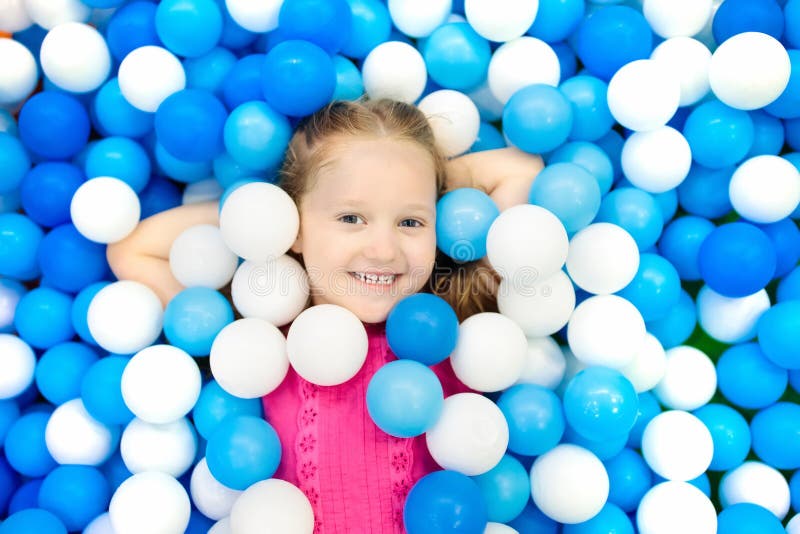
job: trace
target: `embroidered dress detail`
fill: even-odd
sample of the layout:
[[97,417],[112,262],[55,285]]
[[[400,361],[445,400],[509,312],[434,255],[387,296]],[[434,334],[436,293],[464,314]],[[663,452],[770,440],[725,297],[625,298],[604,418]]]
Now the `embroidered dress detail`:
[[305,494],[313,508],[315,517],[314,534],[323,533],[320,500],[319,461],[319,449],[317,445],[319,410],[319,386],[300,379],[298,383],[299,397],[301,402],[297,420],[298,430],[296,438],[295,450],[297,459],[296,468],[296,473],[299,489]]

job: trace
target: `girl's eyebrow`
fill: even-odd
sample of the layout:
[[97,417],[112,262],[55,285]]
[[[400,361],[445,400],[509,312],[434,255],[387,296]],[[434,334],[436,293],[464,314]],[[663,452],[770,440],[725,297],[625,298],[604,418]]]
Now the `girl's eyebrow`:
[[[334,200],[330,203],[338,207],[341,206],[359,208],[364,206],[364,202],[358,200],[352,199]],[[412,211],[421,211],[432,215],[433,211],[430,207],[420,203],[411,203],[403,206],[403,208]]]

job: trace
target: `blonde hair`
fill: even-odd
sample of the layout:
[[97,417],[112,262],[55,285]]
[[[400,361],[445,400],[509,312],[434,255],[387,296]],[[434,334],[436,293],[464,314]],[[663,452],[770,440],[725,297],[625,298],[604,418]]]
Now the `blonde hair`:
[[[438,199],[444,194],[446,186],[446,161],[436,144],[434,134],[424,114],[414,105],[386,99],[356,101],[334,101],[300,122],[289,144],[284,161],[278,176],[279,184],[299,206],[305,193],[311,189],[319,171],[330,159],[337,140],[352,136],[388,138],[416,143],[430,155],[434,166]],[[497,311],[496,289],[500,279],[494,271],[475,262],[457,263],[437,249],[433,274],[423,290],[440,296],[452,306],[460,321],[474,314],[486,311]],[[302,256],[289,252],[293,257],[302,263]]]

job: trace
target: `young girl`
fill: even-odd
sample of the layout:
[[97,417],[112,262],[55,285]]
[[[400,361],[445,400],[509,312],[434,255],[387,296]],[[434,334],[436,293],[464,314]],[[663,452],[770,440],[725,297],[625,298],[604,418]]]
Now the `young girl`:
[[[384,364],[395,359],[385,340],[385,320],[392,307],[404,297],[425,290],[439,295],[452,305],[460,320],[483,311],[495,311],[498,278],[485,261],[457,264],[436,250],[436,201],[447,191],[461,187],[476,187],[488,193],[501,209],[526,202],[531,183],[542,166],[541,159],[512,148],[477,153],[446,161],[437,149],[433,133],[424,115],[412,105],[386,100],[359,102],[334,102],[300,123],[291,141],[280,174],[280,184],[299,207],[300,232],[290,252],[309,271],[311,305],[330,303],[345,307],[357,315],[365,325],[369,340],[368,360],[354,378],[336,387],[313,386],[291,370],[282,384],[264,399],[265,416],[279,434],[282,447],[281,463],[275,476],[297,485],[311,501],[315,517],[315,533],[404,533],[402,516],[406,494],[420,477],[439,468],[429,455],[424,438],[400,439],[385,434],[372,423],[366,408],[366,390],[372,376]],[[170,273],[168,259],[170,244],[184,230],[196,224],[219,224],[217,203],[182,206],[143,220],[131,236],[108,248],[109,263],[118,278],[138,280],[153,288],[165,304],[183,288]],[[467,390],[454,376],[448,360],[434,367],[447,395]]]

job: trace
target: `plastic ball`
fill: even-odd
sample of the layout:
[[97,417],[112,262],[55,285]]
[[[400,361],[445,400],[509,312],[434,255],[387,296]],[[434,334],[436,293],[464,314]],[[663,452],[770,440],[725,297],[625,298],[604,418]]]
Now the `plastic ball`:
[[634,131],[650,131],[665,125],[672,117],[678,108],[680,97],[680,84],[672,75],[672,70],[653,60],[638,60],[622,66],[610,80],[608,88],[608,105],[612,115],[620,124]]
[[617,369],[623,368],[631,363],[645,338],[645,326],[640,313],[629,301],[615,295],[601,295],[588,298],[577,306],[569,321],[567,333],[570,348],[579,360],[588,365],[601,365]]
[[712,91],[719,100],[736,109],[749,110],[764,107],[777,99],[787,86],[791,71],[791,64],[789,56],[782,44],[773,37],[759,32],[745,32],[733,36],[720,45],[713,54],[709,69],[709,80]]
[[[614,181],[614,169],[609,156],[596,144],[585,141],[573,141],[561,146],[550,154],[547,159],[547,163],[551,166],[558,163],[569,163],[577,165],[590,173],[597,183],[601,195],[608,193]],[[534,184],[541,180],[541,172]],[[560,88],[564,91],[564,85]]]
[[84,93],[96,89],[105,82],[111,69],[111,56],[105,40],[101,34],[91,26],[77,22],[69,22],[57,26],[49,31],[42,43],[40,54],[42,69],[49,80],[62,89],[76,93]]
[[92,349],[85,345],[73,342],[69,342],[52,347],[42,355],[36,367],[35,375],[37,388],[46,399],[55,405],[59,405],[80,395],[82,379],[94,363],[98,361],[98,356]]
[[610,484],[608,502],[617,506],[626,512],[635,511],[642,497],[651,488],[653,475],[641,456],[631,448],[626,448],[614,457],[604,461]]
[[225,148],[235,162],[250,169],[261,171],[274,167],[280,162],[291,137],[291,131],[287,119],[264,102],[256,101],[250,101],[242,104],[233,110],[226,121],[223,132]]
[[575,163],[551,163],[540,172],[530,189],[529,198],[531,204],[542,206],[558,216],[568,233],[577,232],[591,223],[600,207],[601,193],[598,181],[589,171]]
[[44,237],[39,248],[39,261],[42,274],[48,285],[56,289],[72,293],[77,292],[107,276],[108,266],[104,247],[87,239],[71,224],[65,224],[55,228]]
[[651,193],[661,193],[677,187],[686,177],[690,169],[692,159],[692,155],[689,143],[680,132],[668,126],[663,126],[643,132],[636,132],[627,139],[622,154],[622,167],[625,175],[632,184],[639,188]]
[[573,113],[570,103],[559,90],[549,85],[542,84],[526,85],[514,93],[505,105],[503,112],[503,130],[510,143],[526,152],[538,153],[551,151],[566,141],[572,129]]
[[232,19],[240,26],[249,31],[258,33],[271,31],[278,27],[278,17],[283,0],[270,0],[256,4],[245,0],[225,0],[225,6]]
[[650,56],[653,38],[652,31],[645,17],[638,11],[628,6],[617,6],[602,6],[583,21],[577,31],[577,54],[590,73],[604,80],[609,80],[624,65]]
[[34,374],[37,361],[33,349],[24,341],[13,334],[0,334],[0,350],[4,355],[3,372],[0,378],[0,399],[11,399],[25,391],[34,382]]
[[692,216],[686,216],[677,218],[665,227],[658,244],[658,252],[674,266],[682,280],[698,280],[700,276],[698,264],[698,256],[700,247],[704,239],[714,228],[714,224],[704,218]]
[[55,461],[61,464],[99,465],[107,460],[113,452],[118,440],[118,429],[111,427],[107,427],[96,420],[87,412],[81,399],[77,398],[66,402],[58,407],[51,415],[46,427],[45,438],[48,450]]
[[121,240],[131,233],[138,224],[140,216],[140,203],[135,191],[126,183],[116,178],[106,177],[98,177],[87,181],[78,188],[73,197],[70,206],[71,218],[76,227],[84,237],[98,243],[113,243]]
[[218,289],[228,284],[233,277],[238,265],[238,259],[235,254],[228,249],[217,226],[204,224],[191,227],[181,233],[172,243],[169,254],[170,269],[173,275],[183,286],[188,287],[196,286],[214,289]]
[[[596,141],[608,133],[615,122],[608,107],[607,98],[607,83],[593,76],[585,75],[578,75],[565,80],[560,86],[560,90],[570,103],[573,110],[573,122],[569,136],[571,140],[586,141]],[[605,192],[612,185],[609,182]]]
[[28,291],[23,285],[13,280],[5,279],[0,282],[0,333],[9,333],[13,331],[13,323],[17,305],[20,298]]
[[45,435],[50,415],[48,411],[34,411],[23,415],[14,422],[9,428],[4,441],[4,448],[5,456],[10,466],[19,474],[29,477],[42,477],[54,469],[57,465],[46,445]]
[[109,513],[114,531],[120,534],[132,534],[142,532],[173,532],[184,531],[188,524],[191,510],[190,500],[185,489],[176,479],[164,473],[153,471],[135,474],[123,482],[112,496],[109,507]]
[[228,488],[213,478],[208,468],[206,459],[204,457],[193,469],[190,481],[190,491],[192,502],[202,514],[213,520],[218,520],[229,516],[234,505],[242,492]]
[[281,454],[281,444],[273,427],[262,418],[243,415],[227,418],[220,423],[209,438],[206,448],[206,458],[209,470],[214,478],[227,487],[237,490],[243,490],[257,482],[271,477],[279,465]]
[[459,393],[445,399],[441,416],[435,425],[426,434],[426,442],[433,459],[443,468],[456,471],[471,476],[483,474],[495,467],[502,458],[509,443],[509,427],[500,409],[487,398],[475,393]]
[[137,282],[127,280],[112,283],[100,290],[92,300],[88,310],[87,317],[90,333],[101,347],[110,352],[120,354],[133,354],[152,344],[158,337],[161,332],[163,321],[163,309],[158,297],[149,287]]
[[751,158],[741,164],[733,174],[729,189],[731,202],[735,210],[746,219],[758,223],[774,223],[789,216],[797,207],[800,202],[800,175],[793,164],[781,157],[770,155],[764,155]]
[[568,424],[563,438],[561,443],[567,443],[576,445],[584,448],[596,456],[599,460],[604,461],[620,453],[626,445],[628,438],[628,434],[621,434],[606,440],[593,440],[585,437],[577,432],[572,426]]
[[723,509],[718,518],[718,523],[720,531],[729,532],[733,534],[738,534],[748,532],[760,532],[766,534],[781,534],[790,530],[784,530],[780,521],[768,510],[760,506],[749,503],[739,503]]
[[136,108],[127,101],[121,91],[118,80],[116,76],[104,84],[95,95],[92,110],[97,129],[110,135],[132,137],[140,137],[152,130],[154,118],[152,114]]
[[722,7],[721,2],[715,13],[712,26],[713,36],[717,43],[723,43],[731,37],[744,32],[759,32],[770,35],[776,39],[780,38],[784,30],[784,16],[780,7],[786,2],[750,2],[739,0],[735,0]]
[[544,208],[526,204],[511,207],[502,212],[492,224],[487,235],[486,247],[488,259],[495,271],[503,278],[511,281],[542,280],[559,271],[564,264],[569,246],[565,229],[556,216]]
[[563,271],[559,271],[543,280],[532,274],[530,282],[524,276],[501,281],[497,294],[499,312],[514,321],[528,337],[548,336],[557,332],[566,325],[575,307],[575,290],[568,276]]
[[756,333],[758,319],[770,306],[769,298],[765,290],[761,290],[751,295],[738,298],[731,298],[720,295],[707,286],[703,286],[697,296],[697,307],[700,326],[713,338],[724,343],[739,343],[753,338]]
[[186,351],[191,356],[204,356],[209,354],[214,339],[223,328],[234,320],[233,310],[228,300],[220,293],[210,288],[196,287],[190,287],[175,295],[166,307],[164,314],[164,333],[171,344]]
[[666,352],[667,362],[665,373],[663,378],[653,390],[661,403],[666,407],[679,410],[694,410],[709,402],[716,390],[717,382],[717,374],[713,363],[705,353],[696,348],[689,346],[681,346],[670,349]]
[[0,133],[0,162],[3,165],[4,171],[0,178],[0,190],[4,193],[9,193],[17,189],[31,168],[31,161],[23,145],[17,137],[7,133]]
[[227,113],[222,103],[209,92],[197,89],[186,89],[171,94],[160,104],[156,112],[154,124],[159,143],[172,155],[184,161],[191,162],[211,160],[224,150],[223,138],[223,130],[227,117]]
[[120,440],[120,453],[127,469],[132,473],[155,471],[163,472],[175,477],[181,476],[191,467],[197,453],[197,439],[192,425],[185,417],[166,424],[152,424],[137,418],[133,420],[125,427]]
[[65,465],[54,469],[44,480],[39,491],[38,503],[41,508],[55,514],[70,531],[80,530],[87,526],[89,522],[106,509],[110,496],[110,489],[108,483],[102,474],[96,469],[91,467],[78,465]]
[[777,260],[775,278],[786,276],[796,265],[800,257],[800,229],[789,217],[775,223],[760,226],[761,229],[769,236],[775,247],[777,255]]
[[705,471],[711,463],[714,451],[711,433],[701,420],[690,413],[678,410],[670,410],[657,415],[650,421],[644,431],[642,439],[642,450],[644,458],[653,471],[668,480],[687,481],[694,479]]
[[622,534],[634,533],[633,527],[629,518],[619,507],[608,502],[595,517],[585,522],[565,526],[563,530],[564,534],[587,534],[591,532],[595,532],[600,529]]
[[[506,522],[516,517],[521,513],[529,499],[530,491],[530,483],[526,469],[517,459],[507,454],[501,460],[496,467],[485,474],[472,478],[480,489],[487,509],[487,516],[490,521]],[[496,534],[501,534],[501,530]]]
[[351,12],[348,3],[344,0],[323,1],[319,0],[284,0],[279,13],[279,39],[294,39],[306,41],[315,44],[331,55],[336,53],[347,40],[351,32],[352,20]]
[[618,295],[628,300],[636,306],[645,321],[656,320],[665,317],[678,301],[681,289],[679,276],[675,268],[668,261],[657,254],[640,254],[640,261],[638,270],[632,281],[624,288],[618,292]]
[[0,275],[20,280],[32,279],[38,275],[37,253],[44,234],[41,228],[29,218],[21,214],[15,213],[0,214],[0,227],[2,231],[0,239],[2,246],[0,250]]
[[639,267],[639,255],[636,243],[629,233],[615,224],[602,222],[590,225],[578,232],[570,241],[569,254],[566,259],[566,267],[571,279],[578,287],[595,294],[608,294],[621,290],[633,280]]
[[753,121],[755,132],[753,145],[747,155],[747,157],[752,157],[766,155],[776,156],[782,151],[786,137],[782,122],[764,111],[758,110],[753,110],[748,113]]
[[527,30],[527,34],[550,43],[562,41],[570,35],[579,25],[583,18],[585,11],[585,5],[583,1],[567,0],[539,0],[539,6],[532,26]]
[[139,143],[125,137],[109,137],[92,144],[86,153],[84,167],[88,178],[103,177],[114,177],[124,182],[137,192],[141,192],[150,180],[151,172],[151,165],[149,157],[146,151]]
[[133,1],[116,9],[106,25],[105,32],[109,48],[116,61],[121,61],[124,57],[137,48],[152,45],[161,46],[161,41],[156,33],[155,16],[158,7],[150,2],[140,1]]
[[4,76],[0,84],[0,105],[14,105],[28,97],[34,89],[38,80],[38,74],[36,61],[31,52],[24,45],[14,40],[5,38],[0,41],[0,55],[3,59],[2,61]]
[[33,22],[27,12],[25,4],[25,0],[11,0],[4,5],[2,13],[3,17],[2,25],[0,25],[0,31],[11,33],[19,32],[25,30],[31,26]]
[[216,380],[211,380],[203,388],[192,412],[192,420],[197,431],[204,439],[208,439],[221,421],[227,417],[238,415],[251,415],[257,417],[262,415],[261,397],[250,399],[244,399],[230,394],[221,387]]
[[708,168],[720,169],[739,162],[744,158],[752,146],[754,137],[753,121],[747,113],[730,107],[716,100],[701,104],[691,112],[684,125],[683,132],[691,148],[694,161]]
[[170,51],[158,46],[148,45],[135,49],[124,58],[120,64],[118,74],[118,82],[122,95],[133,107],[146,112],[156,112],[162,102],[171,95],[184,89],[186,85],[186,77],[184,69],[181,63]]
[[409,44],[398,41],[390,41],[378,45],[369,52],[362,65],[362,72],[364,87],[367,94],[372,99],[388,98],[410,103],[415,102],[422,94],[426,85],[427,77],[425,61],[420,53]]
[[394,26],[406,35],[415,38],[427,37],[437,28],[442,25],[450,14],[452,0],[438,0],[431,2],[418,0],[414,2],[406,2],[395,0],[389,0],[387,6]]
[[636,418],[638,409],[638,397],[632,384],[618,371],[596,366],[592,366],[577,373],[569,382],[564,391],[564,411],[568,424],[581,436],[596,441],[604,441],[621,435],[626,436],[632,427]]
[[537,458],[531,469],[531,487],[533,500],[537,507],[547,516],[561,523],[572,524],[586,521],[597,515],[606,503],[609,492],[609,479],[605,468],[598,458],[584,448],[569,444],[562,444]]
[[329,102],[335,89],[336,81],[335,67],[330,57],[319,47],[309,42],[292,40],[279,43],[266,54],[263,73],[263,90],[267,103],[280,113],[292,116],[303,116],[311,114]]
[[231,292],[233,303],[239,313],[246,318],[257,318],[265,320],[277,326],[288,324],[305,308],[308,300],[309,286],[308,275],[299,263],[287,254],[272,261],[262,263],[244,262],[237,269],[231,285]]
[[364,94],[363,81],[359,69],[348,59],[342,56],[335,56],[333,60],[336,73],[336,88],[331,100],[357,100]]
[[457,261],[462,262],[478,260],[486,255],[486,247],[487,235],[493,223],[500,213],[496,204],[486,193],[477,189],[469,188],[458,188],[443,195],[439,200],[436,207],[437,217],[436,223],[437,247],[446,254]]
[[422,52],[431,79],[445,88],[459,90],[471,90],[480,85],[486,78],[491,57],[491,50],[488,42],[474,31],[467,23],[447,23],[435,29],[425,42]]
[[106,425],[118,425],[128,423],[134,416],[123,400],[121,388],[121,381],[123,373],[129,359],[121,356],[107,356],[95,362],[83,377],[80,396],[84,403],[84,406],[91,416]]
[[457,91],[445,89],[428,94],[418,104],[419,109],[426,115],[434,134],[437,144],[446,157],[457,156],[467,151],[476,140],[479,128],[480,120],[478,109],[472,101],[464,94]]
[[499,3],[485,0],[464,0],[464,12],[469,23],[477,33],[489,40],[499,42],[506,42],[521,36],[533,23],[537,13],[539,4],[538,0],[527,2],[521,2],[517,0],[503,0]]
[[479,488],[473,481],[461,474],[451,471],[435,471],[423,477],[411,488],[404,507],[403,518],[404,527],[411,534],[420,534],[424,532],[483,532],[487,524],[487,510]]
[[245,534],[255,534],[267,528],[273,529],[277,532],[291,532],[299,534],[311,534],[314,527],[314,516],[312,507],[305,495],[296,487],[289,483],[279,479],[270,479],[257,482],[247,489],[236,501],[231,511],[230,518],[231,530]]
[[800,464],[800,457],[797,453],[797,430],[800,419],[800,411],[797,404],[786,402],[778,402],[758,412],[752,419],[751,426],[753,445],[753,450],[759,458],[771,466],[780,469],[796,469]]
[[53,91],[42,91],[27,100],[20,111],[18,119],[20,139],[28,150],[46,159],[67,159],[75,155],[86,146],[89,137],[90,127],[87,112],[77,99],[69,95]]
[[[689,106],[695,104],[705,97],[710,90],[708,78],[708,71],[712,54],[706,46],[697,40],[686,36],[669,38],[654,49],[649,58],[670,69],[677,78],[681,87],[679,106]],[[692,6],[701,7],[702,2],[693,2]]]
[[509,428],[509,450],[517,454],[528,456],[541,455],[556,446],[562,438],[565,428],[565,420],[560,400],[553,392],[541,386],[530,384],[518,384],[503,392],[497,401],[497,405],[503,413]]
[[208,52],[216,46],[222,36],[223,21],[222,14],[216,2],[212,0],[167,0],[158,4],[155,16],[155,24],[158,37],[171,52],[184,57],[198,57]]
[[18,303],[15,315],[14,324],[20,338],[33,347],[41,349],[46,349],[58,344],[72,339],[75,333],[71,323],[71,309],[73,301],[70,296],[54,289],[40,286],[24,295]]
[[559,61],[554,51],[547,43],[532,37],[520,37],[503,45],[494,52],[488,67],[488,83],[492,93],[499,102],[506,104],[514,93],[526,86],[536,84],[542,84],[557,87],[561,75]]
[[109,514],[106,512],[99,515],[92,520],[86,527],[83,532],[85,534],[110,534],[113,532],[113,528]]
[[390,312],[386,321],[386,334],[387,342],[392,351],[398,358],[414,360],[427,365],[438,364],[450,355],[456,347],[459,326],[457,317],[451,306],[441,297],[426,293],[418,293],[400,300]]
[[643,6],[643,13],[655,33],[665,38],[695,35],[701,31],[708,21],[712,13],[712,0],[704,0],[700,1],[686,0],[678,2],[670,2],[663,0],[646,0]]
[[46,532],[49,534],[66,534],[67,530],[62,521],[54,514],[48,511],[38,508],[28,508],[9,515],[0,526],[0,534],[13,534],[19,532]]
[[800,78],[797,66],[800,66],[800,54],[797,50],[791,49],[786,51],[788,52],[791,64],[791,73],[787,86],[779,97],[764,109],[769,115],[783,119],[792,119],[800,116],[800,101],[797,97],[797,89]]
[[45,29],[49,30],[59,25],[71,22],[83,22],[89,19],[91,11],[90,7],[78,0],[59,0],[55,1],[37,0],[25,0],[25,6],[28,15],[33,22]]
[[666,368],[666,357],[664,348],[658,338],[649,332],[645,335],[645,339],[639,349],[635,354],[633,360],[626,366],[620,369],[622,373],[631,383],[634,387],[637,393],[651,390],[660,382],[664,375]]
[[[642,534],[665,534],[689,530],[702,534],[712,534],[717,532],[717,516],[714,506],[707,496],[698,489],[687,482],[667,481],[656,485],[645,494],[636,513],[637,530]],[[677,508],[684,512],[680,514],[674,513]]]
[[775,468],[757,461],[748,461],[738,467],[727,472],[720,482],[719,491],[719,498],[724,509],[738,503],[749,502],[763,507],[771,512],[779,519],[783,519],[789,511],[790,503],[789,485],[783,475]]
[[721,404],[709,404],[697,410],[694,414],[708,429],[712,436],[714,451],[712,459],[708,469],[716,471],[726,471],[741,465],[750,451],[751,441],[751,432],[747,422],[742,415],[729,406]]
[[759,320],[757,327],[758,333],[758,342],[765,356],[778,366],[792,370],[800,368],[800,344],[794,334],[799,317],[797,314],[800,310],[800,301],[787,301],[776,304],[764,313]]

